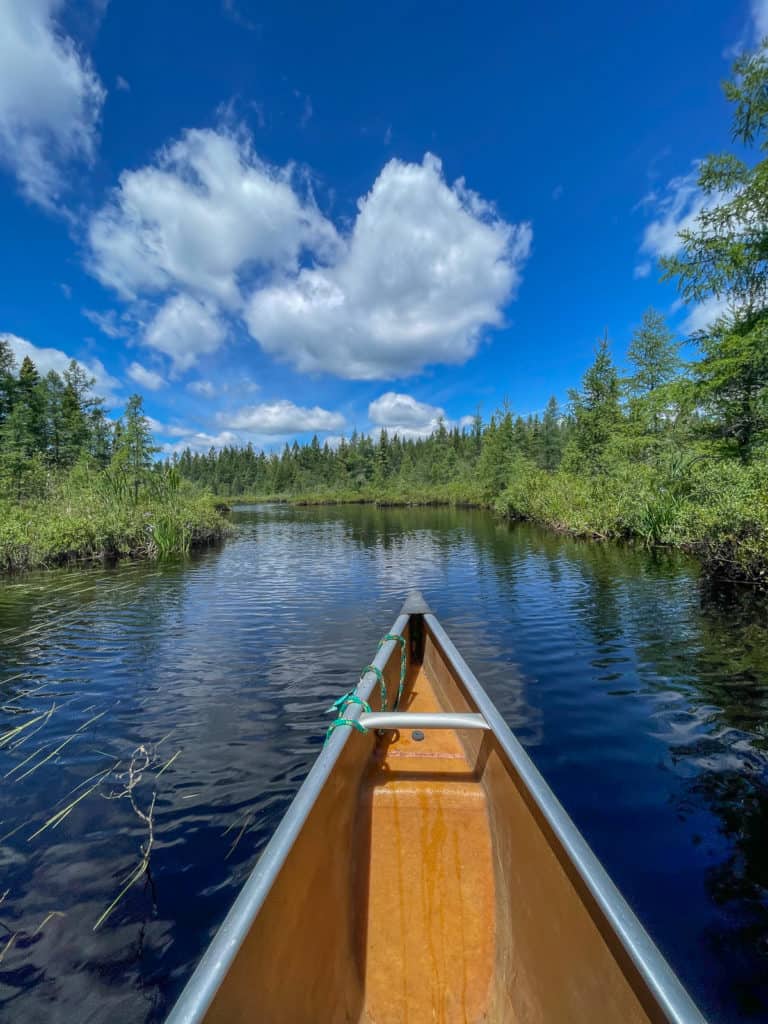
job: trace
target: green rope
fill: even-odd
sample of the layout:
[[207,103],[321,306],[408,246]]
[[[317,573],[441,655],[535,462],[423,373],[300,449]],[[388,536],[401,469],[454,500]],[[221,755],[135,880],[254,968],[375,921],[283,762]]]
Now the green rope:
[[400,676],[397,696],[394,703],[393,710],[397,710],[403,694],[406,679],[407,669],[407,663],[406,642],[404,637],[399,634],[388,634],[383,637],[378,646],[379,650],[387,641],[396,641],[400,643],[401,647],[401,653]]
[[372,672],[376,675],[380,685],[381,704],[380,711],[387,711],[387,701],[388,699],[386,683],[380,669],[374,665],[366,665],[362,670],[360,676],[361,681],[367,673]]
[[366,712],[371,713],[371,706],[353,690],[342,696],[332,703],[327,712],[337,711],[341,715],[349,704],[355,704],[359,706]]
[[[353,690],[336,699],[329,708],[328,712],[336,712],[338,716],[330,725],[327,730],[324,745],[328,742],[334,730],[338,727],[343,726],[350,727],[363,734],[367,733],[368,729],[357,720],[344,717],[344,712],[350,704],[358,705],[366,712],[371,713],[371,706]],[[378,644],[378,650],[386,643],[390,641],[397,641],[401,646],[400,680],[393,710],[397,710],[404,691],[407,671],[407,655],[405,638],[399,634],[386,634]],[[381,711],[387,711],[388,697],[386,683],[382,672],[377,666],[370,664],[361,669],[360,682],[370,671],[375,675],[380,685]]]
[[353,719],[342,717],[338,717],[329,725],[323,745],[327,744],[333,732],[337,727],[344,726],[351,727],[363,734],[367,733],[368,729],[358,721]]

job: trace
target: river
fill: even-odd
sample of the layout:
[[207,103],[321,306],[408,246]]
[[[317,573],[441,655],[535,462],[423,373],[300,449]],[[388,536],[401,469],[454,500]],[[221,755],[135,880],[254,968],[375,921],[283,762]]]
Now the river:
[[[464,656],[703,1011],[721,1023],[768,1018],[768,623],[766,608],[743,590],[704,591],[695,564],[682,556],[576,541],[526,526],[510,526],[485,513],[447,509],[295,508],[269,505],[234,510],[235,535],[223,545],[180,562],[32,573],[0,582],[0,1016],[4,1021],[162,1021],[236,895],[320,748],[329,700],[350,687],[393,620],[409,586],[422,589]],[[150,830],[150,877],[136,880],[99,927],[93,929],[140,865]]]

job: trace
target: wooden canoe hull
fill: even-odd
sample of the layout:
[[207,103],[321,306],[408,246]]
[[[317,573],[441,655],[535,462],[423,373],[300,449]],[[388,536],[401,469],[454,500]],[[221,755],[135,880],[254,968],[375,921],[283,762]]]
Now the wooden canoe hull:
[[[409,642],[407,684],[400,711],[482,712],[491,726],[489,731],[433,730],[417,741],[409,730],[363,735],[345,727],[336,732],[305,783],[312,797],[274,860],[268,848],[248,885],[259,898],[237,903],[170,1018],[173,1024],[202,1020],[215,1024],[246,1022],[446,1022],[623,1022],[701,1022],[702,1018],[516,742],[432,614],[400,617],[394,627]],[[388,693],[395,694],[399,675],[399,644],[380,652]],[[377,709],[379,688],[373,679],[359,689]]]

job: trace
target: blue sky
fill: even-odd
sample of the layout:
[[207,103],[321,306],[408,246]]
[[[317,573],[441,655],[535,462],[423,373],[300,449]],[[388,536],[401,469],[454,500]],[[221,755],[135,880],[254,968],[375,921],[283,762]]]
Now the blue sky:
[[719,87],[734,54],[768,33],[768,0],[565,4],[260,4],[246,0],[153,3],[135,0],[0,0],[0,332],[45,370],[75,357],[93,372],[115,415],[128,393],[141,392],[158,436],[168,447],[253,442],[268,448],[318,432],[321,438],[384,426],[406,433],[427,432],[440,414],[457,423],[480,406],[487,417],[506,397],[521,414],[541,409],[552,393],[562,400],[590,363],[597,337],[607,328],[619,363],[645,307],[658,306],[682,336],[706,322],[713,308],[680,308],[673,285],[658,283],[657,257],[675,250],[677,230],[701,210],[694,162],[729,145],[730,114]]

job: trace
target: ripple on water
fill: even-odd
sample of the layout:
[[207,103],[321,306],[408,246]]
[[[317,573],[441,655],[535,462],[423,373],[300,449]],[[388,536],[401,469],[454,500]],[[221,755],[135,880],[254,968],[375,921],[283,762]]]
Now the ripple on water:
[[[9,1016],[27,1021],[110,1018],[113,1023],[162,1020],[318,753],[330,700],[351,685],[411,586],[422,588],[467,660],[698,1000],[718,1021],[759,1020],[768,1015],[765,963],[768,804],[766,794],[768,631],[751,605],[701,597],[692,566],[683,559],[569,540],[526,527],[508,528],[485,514],[447,510],[311,509],[266,506],[234,513],[239,532],[226,545],[183,562],[58,571],[6,582],[0,589],[0,725],[7,738],[0,748],[0,860],[3,870],[2,920],[17,936],[1,963],[0,1002]],[[121,791],[131,753],[144,743],[157,758],[134,789],[140,809],[157,793],[150,880],[134,884],[102,929],[92,927],[138,863],[146,829]],[[77,800],[56,828],[42,825]]]

